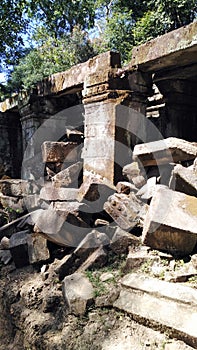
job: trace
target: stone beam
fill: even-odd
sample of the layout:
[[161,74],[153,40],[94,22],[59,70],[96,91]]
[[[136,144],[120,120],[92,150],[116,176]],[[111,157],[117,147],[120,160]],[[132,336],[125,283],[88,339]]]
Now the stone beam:
[[134,48],[132,52],[132,59],[128,67],[136,67],[142,71],[147,72],[155,72],[164,69],[172,67],[191,65],[191,64],[196,63],[197,53],[197,22],[193,22],[187,26],[182,27],[150,41],[144,44]]

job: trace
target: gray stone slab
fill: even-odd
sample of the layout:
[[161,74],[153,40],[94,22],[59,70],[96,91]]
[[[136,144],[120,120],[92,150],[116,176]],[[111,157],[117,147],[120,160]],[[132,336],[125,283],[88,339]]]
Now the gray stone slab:
[[197,198],[179,192],[173,191],[167,188],[159,186],[152,199],[149,209],[145,218],[142,236],[142,242],[152,248],[167,251],[172,254],[185,255],[190,254],[196,245],[197,239]]
[[171,163],[176,162],[191,160],[195,158],[197,154],[197,147],[191,143],[187,141],[180,139],[171,137],[166,139],[142,144],[135,145],[133,153],[133,159],[138,160],[145,166],[151,166]]
[[118,308],[134,315],[140,319],[144,319],[150,322],[159,324],[164,328],[171,329],[171,331],[174,335],[187,340],[191,345],[197,346],[197,292],[195,289],[179,284],[175,284],[159,280],[135,273],[127,275],[122,279],[122,288],[119,299],[113,305]]

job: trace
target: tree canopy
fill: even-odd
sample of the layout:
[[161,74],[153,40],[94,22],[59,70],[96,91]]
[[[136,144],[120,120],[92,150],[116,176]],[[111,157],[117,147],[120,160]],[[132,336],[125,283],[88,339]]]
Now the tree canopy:
[[9,66],[9,80],[7,86],[0,85],[0,94],[4,95],[8,91],[17,91],[21,88],[28,88],[42,78],[52,73],[69,68],[71,65],[82,62],[95,54],[111,49],[121,52],[123,63],[128,61],[131,57],[132,46],[140,44],[157,36],[190,23],[197,18],[197,4],[195,0],[78,0],[1,0],[0,7],[0,55],[1,59],[0,72],[5,65]]

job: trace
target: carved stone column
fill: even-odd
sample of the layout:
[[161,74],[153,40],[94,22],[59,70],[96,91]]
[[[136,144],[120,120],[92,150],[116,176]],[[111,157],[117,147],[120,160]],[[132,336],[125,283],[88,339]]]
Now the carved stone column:
[[138,115],[145,115],[146,103],[148,90],[147,83],[141,73],[135,71],[131,72],[121,68],[119,53],[108,52],[97,57],[97,65],[93,73],[89,73],[84,83],[83,100],[85,111],[84,134],[85,138],[82,156],[84,160],[84,179],[86,176],[86,172],[92,171],[106,178],[110,181],[115,183],[121,179],[121,170],[124,165],[131,161],[132,153],[132,148],[137,141],[138,136],[142,134],[145,139],[145,132],[143,123]]

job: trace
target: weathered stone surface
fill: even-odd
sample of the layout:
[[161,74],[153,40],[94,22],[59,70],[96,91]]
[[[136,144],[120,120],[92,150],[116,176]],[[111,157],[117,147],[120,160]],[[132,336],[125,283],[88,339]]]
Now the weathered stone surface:
[[107,254],[106,250],[102,247],[100,247],[94,251],[82,264],[78,269],[77,272],[82,272],[88,269],[91,269],[100,268],[106,265],[107,261]]
[[145,185],[146,181],[146,179],[141,175],[135,177],[134,178],[133,176],[132,181],[135,186],[135,187],[140,188],[144,185]]
[[77,143],[71,142],[59,142],[45,141],[42,145],[42,153],[43,161],[44,163],[51,162],[73,162],[77,161],[78,156]]
[[[69,256],[63,260],[62,264],[58,268],[57,272],[61,281],[63,278],[71,273],[73,273],[79,269],[85,268],[85,266],[88,266],[89,262],[94,263],[93,259],[97,259],[97,257],[99,258],[98,248],[103,248],[103,246],[108,246],[109,244],[109,238],[103,233],[99,232],[95,230],[93,230],[88,234],[87,234],[77,247],[73,253]],[[91,255],[96,251],[98,252],[94,254],[95,255]],[[101,252],[101,255],[103,255],[103,252]]]
[[31,186],[30,182],[24,180],[18,179],[8,179],[4,180],[0,180],[0,190],[4,196],[9,196],[19,197],[27,195],[31,193]]
[[146,184],[141,188],[140,188],[136,194],[137,197],[139,197],[144,200],[148,200],[151,199],[154,194],[155,190],[156,190],[156,186],[159,186],[157,185],[156,184],[156,177],[152,177],[148,179]]
[[116,189],[118,193],[130,194],[130,192],[136,192],[139,190],[134,186],[136,185],[129,183],[131,182],[121,181],[123,182],[118,182],[116,186]]
[[154,262],[159,262],[159,256],[154,255],[149,252],[149,250],[146,246],[142,246],[141,248],[136,251],[132,249],[130,249],[124,265],[123,264],[122,270],[125,274],[126,273],[133,271],[135,268],[136,270],[145,263],[147,263],[151,266]]
[[173,162],[177,162],[190,160],[195,158],[197,154],[197,147],[191,143],[181,139],[171,137],[166,139],[161,140],[137,145],[134,147],[133,156],[134,160],[139,160],[144,166],[148,166],[164,164]]
[[188,262],[190,263],[185,263],[178,271],[174,271],[166,272],[165,275],[165,281],[172,282],[176,282],[174,283],[180,282],[184,282],[188,281],[188,279],[192,277],[197,276],[197,271],[193,265],[192,262]]
[[28,265],[32,263],[35,263],[49,259],[49,251],[48,251],[46,239],[40,236],[33,234],[29,234],[29,231],[22,231],[16,233],[11,236],[10,241],[10,251],[15,264],[17,268],[20,267],[18,268]]
[[174,189],[177,191],[179,191],[187,194],[192,196],[196,196],[197,198],[197,175],[193,169],[189,169],[184,167],[181,165],[177,165],[174,169],[172,173],[172,177],[170,181],[170,188]]
[[158,249],[170,252],[172,254],[186,255],[191,253],[195,246],[197,241],[197,200],[195,197],[189,196],[179,192],[176,192],[160,186],[155,193],[153,197],[145,219],[142,237],[143,242],[154,249]]
[[43,187],[40,192],[40,198],[47,201],[76,201],[77,199],[78,193],[78,189],[72,188],[58,188],[51,184],[48,184]]
[[137,198],[134,193],[130,193],[130,195],[120,194],[115,194],[109,197],[107,202],[105,202],[104,207],[104,209],[113,219],[123,230],[129,230],[136,226],[140,224],[143,219],[144,216],[146,211],[146,205],[139,200]]
[[90,208],[92,212],[98,212],[103,210],[103,205],[109,196],[116,191],[116,188],[111,182],[97,174],[86,172],[84,181],[80,188],[79,187],[78,201],[86,203],[90,205]]
[[22,213],[25,209],[25,207],[24,203],[23,198],[13,197],[7,196],[3,196],[5,195],[0,194],[0,202],[3,208],[11,208],[13,210],[18,211]]
[[197,158],[195,158],[193,165],[193,169],[196,175],[197,173]]
[[70,313],[72,313],[76,315],[83,315],[85,312],[87,307],[90,306],[93,302],[93,296],[94,296],[92,284],[90,282],[85,276],[80,273],[75,273],[71,275],[64,278],[63,285],[63,295],[68,306]]
[[83,166],[82,162],[78,162],[74,164],[63,170],[51,178],[55,186],[68,186],[72,184],[74,182],[76,182],[76,187],[78,187],[77,179],[78,181],[78,179]]
[[28,246],[29,262],[32,263],[30,264],[48,260],[50,257],[49,251],[47,247],[47,241],[43,236],[35,234],[33,234],[32,233],[31,238],[28,242]]
[[4,236],[1,240],[0,243],[0,249],[6,250],[9,249],[10,245],[9,240],[10,239]]
[[133,163],[125,165],[123,168],[122,172],[124,176],[127,176],[128,180],[132,182],[132,178],[137,176],[140,175],[140,169],[138,163],[139,162],[133,162]]
[[144,319],[154,323],[155,322],[163,327],[171,330],[172,334],[184,339],[192,345],[197,346],[197,314],[196,310],[197,302],[197,291],[194,289],[186,286],[170,283],[134,273],[125,276],[122,280],[122,288],[119,299],[115,301],[114,306],[131,314],[140,319]]
[[149,41],[143,45],[135,47],[132,52],[132,58],[130,66],[135,66],[139,67],[140,71],[155,71],[171,67],[177,67],[177,62],[179,62],[179,66],[192,65],[190,64],[196,63],[196,53],[197,47],[196,39],[197,27],[197,23],[193,22],[187,26],[182,27],[153,40]]
[[135,236],[130,233],[127,232],[118,227],[117,228],[111,240],[110,247],[114,253],[119,254],[128,253],[129,247],[130,246],[138,246],[140,242],[138,237]]

